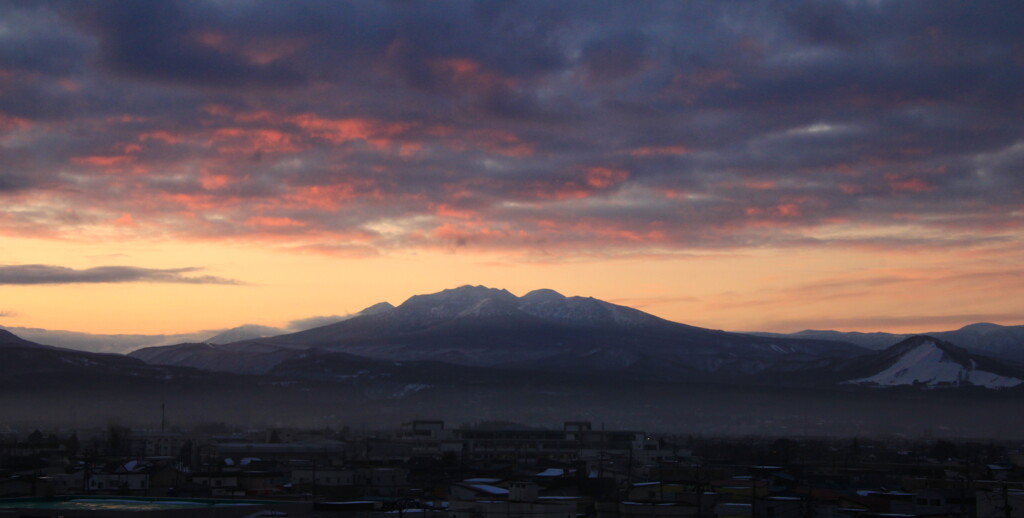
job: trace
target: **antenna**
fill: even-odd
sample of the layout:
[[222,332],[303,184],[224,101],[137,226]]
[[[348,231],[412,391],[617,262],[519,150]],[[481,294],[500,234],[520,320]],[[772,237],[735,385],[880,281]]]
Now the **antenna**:
[[161,420],[160,429],[161,433],[165,433],[166,420],[165,407],[165,403],[162,399],[161,404]]

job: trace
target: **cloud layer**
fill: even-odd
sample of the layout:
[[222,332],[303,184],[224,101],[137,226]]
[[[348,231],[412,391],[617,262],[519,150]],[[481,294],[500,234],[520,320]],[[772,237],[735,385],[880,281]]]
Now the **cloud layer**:
[[36,264],[0,266],[0,285],[34,285],[57,284],[107,283],[142,282],[200,284],[238,284],[238,281],[207,275],[185,275],[201,270],[200,268],[155,269],[126,266],[103,266],[78,270],[60,266]]
[[300,252],[369,256],[407,248],[468,248],[560,257],[756,247],[961,248],[1020,241],[1024,211],[1024,39],[1019,30],[1024,4],[976,2],[657,2],[460,2],[404,3],[300,1],[233,5],[205,2],[6,3],[0,12],[0,234],[25,236],[119,236],[259,240]]

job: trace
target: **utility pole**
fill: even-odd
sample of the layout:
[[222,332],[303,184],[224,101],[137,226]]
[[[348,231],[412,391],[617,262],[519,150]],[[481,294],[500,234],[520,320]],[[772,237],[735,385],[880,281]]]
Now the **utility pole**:
[[753,472],[751,479],[751,518],[757,518],[756,508],[757,504],[757,472],[756,468]]
[[962,473],[960,480],[960,518],[968,518],[968,514],[966,496],[966,473]]
[[1008,486],[1004,484],[1002,489],[1003,501],[1003,509],[1005,518],[1012,518],[1012,511],[1013,509],[1009,501],[1008,490]]
[[703,518],[703,505],[702,501],[703,495],[703,486],[701,478],[701,469],[700,465],[696,466],[696,470],[697,512],[697,518]]

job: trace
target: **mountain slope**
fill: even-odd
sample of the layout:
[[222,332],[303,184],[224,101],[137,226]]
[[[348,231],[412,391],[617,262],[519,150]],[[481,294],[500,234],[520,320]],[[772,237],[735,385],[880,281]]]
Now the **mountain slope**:
[[7,330],[0,329],[0,349],[13,349],[17,348],[40,349],[49,348],[51,347],[30,341],[24,339]]
[[1024,383],[1024,371],[1004,365],[997,360],[971,353],[948,342],[926,335],[919,335],[907,339],[882,352],[852,361],[840,372],[844,383],[877,386],[904,386],[909,385],[925,387],[976,386],[997,389],[1013,387]]
[[220,332],[202,341],[203,343],[214,344],[224,344],[246,340],[258,339],[278,335],[286,332],[278,328],[251,324],[247,324]]
[[6,331],[0,330],[0,352],[4,360],[0,364],[0,384],[27,383],[35,387],[54,386],[63,386],[74,381],[92,380],[93,382],[104,383],[116,380],[167,380],[177,378],[209,377],[206,373],[170,366],[151,365],[138,359],[118,354],[84,352],[39,344],[22,339]]

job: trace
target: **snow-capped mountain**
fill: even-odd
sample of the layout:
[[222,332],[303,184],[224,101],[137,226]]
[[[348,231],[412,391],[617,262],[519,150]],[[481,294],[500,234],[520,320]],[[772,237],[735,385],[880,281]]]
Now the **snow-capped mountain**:
[[518,299],[517,307],[524,312],[546,320],[588,327],[598,327],[615,326],[630,327],[664,323],[662,319],[635,309],[606,302],[590,297],[566,297],[556,291],[548,289],[540,289],[530,292]]
[[856,361],[850,372],[860,371],[862,375],[844,381],[844,383],[885,387],[910,385],[929,388],[944,387],[975,386],[997,389],[1013,387],[1024,383],[1024,372],[989,358],[972,354],[952,344],[927,335],[919,335],[907,339],[882,352]]
[[859,355],[865,351],[853,345],[829,341],[768,338],[711,330],[675,323],[629,308],[590,298],[564,296],[552,290],[537,290],[518,298],[507,291],[479,286],[465,286],[432,294],[413,296],[397,307],[380,306],[345,321],[290,334],[211,347],[179,346],[141,350],[132,355],[150,362],[250,373],[239,366],[253,362],[253,358],[291,357],[273,350],[319,350],[393,361],[431,361],[468,366],[508,366],[523,369],[549,370],[556,364],[578,369],[597,368],[605,372],[641,372],[641,364],[670,366],[682,377],[697,372],[714,372],[727,377],[769,369],[783,360],[792,364]]

